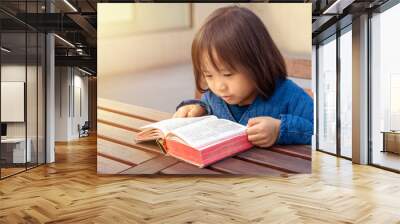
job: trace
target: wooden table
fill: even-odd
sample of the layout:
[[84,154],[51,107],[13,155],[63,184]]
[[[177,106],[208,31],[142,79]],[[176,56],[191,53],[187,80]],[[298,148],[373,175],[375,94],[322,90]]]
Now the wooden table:
[[275,146],[267,149],[254,147],[254,148],[239,154],[233,157],[227,158],[202,169],[179,160],[172,157],[161,154],[160,150],[155,143],[148,143],[134,144],[134,135],[139,131],[138,127],[164,119],[170,118],[171,114],[151,109],[99,98],[98,103],[97,170],[99,174],[174,174],[189,175],[210,174],[214,175],[219,174],[238,174],[261,175],[288,176],[288,174],[299,173],[311,173],[311,147],[305,145]]

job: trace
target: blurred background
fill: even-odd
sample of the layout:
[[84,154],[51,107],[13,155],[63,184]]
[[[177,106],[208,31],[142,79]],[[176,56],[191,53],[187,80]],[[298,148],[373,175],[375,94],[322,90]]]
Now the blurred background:
[[[184,99],[195,98],[195,87],[191,61],[191,44],[195,34],[209,14],[219,7],[227,6],[232,4],[207,4],[203,3],[171,4],[98,4],[98,97],[151,108],[167,112],[174,112],[177,104]],[[307,4],[302,3],[298,4],[289,3],[281,4],[255,3],[243,3],[238,5],[249,8],[262,19],[275,42],[285,58],[288,68],[288,74],[297,84],[311,92],[311,53],[312,49],[311,14],[311,3]]]

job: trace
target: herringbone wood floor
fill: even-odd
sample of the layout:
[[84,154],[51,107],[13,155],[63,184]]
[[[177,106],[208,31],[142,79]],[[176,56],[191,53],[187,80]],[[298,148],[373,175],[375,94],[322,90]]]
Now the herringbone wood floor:
[[0,223],[178,223],[386,223],[400,223],[400,175],[375,168],[366,166],[352,165],[351,162],[318,152],[313,152],[313,174],[291,176],[287,178],[281,177],[164,177],[100,176],[96,174],[96,140],[92,137],[75,142],[57,145],[56,156],[56,163],[40,167],[7,179],[0,181]]

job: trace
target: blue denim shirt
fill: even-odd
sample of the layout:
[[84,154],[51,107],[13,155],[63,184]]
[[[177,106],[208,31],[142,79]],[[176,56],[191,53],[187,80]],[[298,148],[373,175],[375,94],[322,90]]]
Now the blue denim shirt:
[[[205,92],[201,98],[201,104],[207,109],[208,113],[216,116],[220,118],[226,119],[237,122],[243,125],[247,125],[248,120],[251,118],[263,116],[269,116],[281,120],[280,131],[276,144],[311,144],[311,140],[313,133],[313,99],[301,88],[292,81],[287,79],[277,82],[276,88],[272,96],[265,100],[262,96],[258,96],[243,114],[239,120],[237,121],[231,113],[227,104],[225,101],[210,91]],[[177,107],[196,102],[192,100],[184,101]]]

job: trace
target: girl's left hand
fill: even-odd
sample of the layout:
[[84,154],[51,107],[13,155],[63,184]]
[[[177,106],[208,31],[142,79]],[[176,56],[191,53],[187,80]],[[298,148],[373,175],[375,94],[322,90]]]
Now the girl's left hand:
[[281,120],[270,117],[264,116],[266,117],[258,117],[252,118],[248,120],[247,129],[248,139],[252,144],[257,146],[260,147],[269,147],[273,145],[276,141],[279,135],[280,131],[280,126]]

